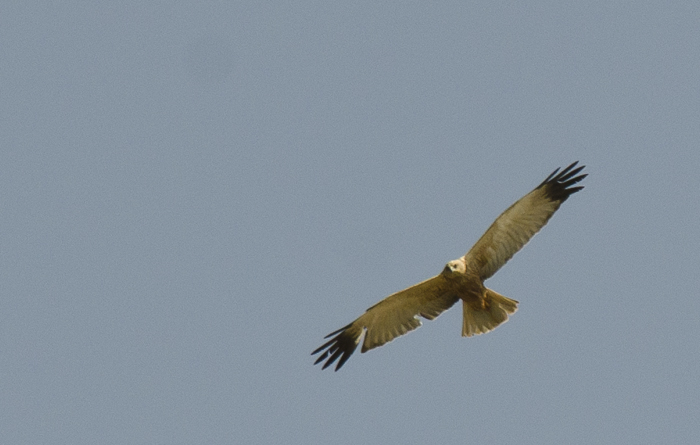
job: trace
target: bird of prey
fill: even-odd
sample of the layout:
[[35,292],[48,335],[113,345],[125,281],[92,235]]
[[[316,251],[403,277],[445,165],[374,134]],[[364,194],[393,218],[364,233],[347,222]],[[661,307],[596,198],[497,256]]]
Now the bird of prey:
[[465,256],[447,263],[439,275],[391,295],[368,309],[364,314],[348,325],[326,336],[332,338],[314,351],[312,355],[322,352],[314,364],[325,361],[322,369],[329,367],[337,360],[336,371],[352,356],[364,333],[362,353],[382,345],[421,326],[420,316],[431,321],[461,299],[463,304],[463,317],[462,336],[468,337],[489,332],[508,320],[509,316],[516,312],[519,302],[504,296],[484,286],[484,281],[491,277],[543,227],[564,201],[584,187],[575,185],[585,178],[588,174],[579,174],[585,166],[576,167],[578,160],[559,172],[559,167],[533,190],[517,201],[500,215]]

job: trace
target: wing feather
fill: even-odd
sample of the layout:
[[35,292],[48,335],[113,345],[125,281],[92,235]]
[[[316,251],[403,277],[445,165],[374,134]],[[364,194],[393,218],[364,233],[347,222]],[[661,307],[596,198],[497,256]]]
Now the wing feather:
[[581,190],[583,186],[571,187],[585,178],[586,174],[579,175],[584,166],[575,168],[578,162],[574,162],[559,173],[558,168],[532,191],[516,202],[500,215],[464,257],[468,265],[476,266],[481,279],[485,280],[493,275],[539,231],[547,222],[564,201],[572,194]]
[[365,334],[361,353],[385,344],[421,326],[418,316],[431,320],[455,304],[458,298],[452,291],[450,284],[441,274],[430,279],[393,294],[371,307],[362,315],[352,323],[330,334],[325,338],[334,337],[311,353],[313,354],[321,353],[314,364],[324,361],[323,370],[338,360],[335,371],[341,368],[354,352],[361,339],[363,332]]

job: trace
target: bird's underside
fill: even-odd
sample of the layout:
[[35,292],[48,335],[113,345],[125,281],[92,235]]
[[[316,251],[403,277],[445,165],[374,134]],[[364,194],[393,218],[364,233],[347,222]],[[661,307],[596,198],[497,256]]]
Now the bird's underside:
[[488,332],[505,322],[517,309],[518,302],[486,288],[483,282],[494,274],[544,226],[559,207],[571,195],[581,190],[584,186],[573,186],[588,176],[580,173],[584,167],[574,162],[559,173],[558,168],[532,191],[516,202],[499,216],[465,256],[447,263],[442,272],[434,277],[391,295],[373,306],[353,322],[327,336],[330,340],[312,352],[312,355],[321,353],[314,363],[324,362],[323,370],[337,361],[336,371],[341,368],[354,352],[364,334],[361,353],[376,348],[421,326],[420,317],[432,320],[462,299],[463,319],[462,335],[467,337]]

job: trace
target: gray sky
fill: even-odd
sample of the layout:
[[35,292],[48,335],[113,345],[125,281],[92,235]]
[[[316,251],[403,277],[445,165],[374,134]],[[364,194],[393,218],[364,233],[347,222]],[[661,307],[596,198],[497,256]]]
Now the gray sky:
[[[309,2],[7,2],[0,16],[0,395],[0,442],[10,444],[347,444],[424,444],[693,443],[700,435],[700,174],[700,4],[696,2]],[[586,188],[566,202],[547,227],[486,285],[522,303],[509,322],[488,335],[462,339],[458,306],[415,332],[367,354],[356,353],[339,373],[321,370],[310,355],[326,334],[348,323],[381,298],[438,273],[447,261],[462,256],[501,211],[541,182],[553,169],[578,159],[587,166]]]

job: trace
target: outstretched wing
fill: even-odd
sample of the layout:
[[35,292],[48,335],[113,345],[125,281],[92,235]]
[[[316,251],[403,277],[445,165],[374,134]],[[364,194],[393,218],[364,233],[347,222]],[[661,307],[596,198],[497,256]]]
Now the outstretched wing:
[[339,359],[335,371],[341,368],[354,352],[364,331],[365,335],[361,353],[380,346],[419,327],[421,323],[418,316],[431,320],[455,304],[458,298],[452,291],[450,284],[441,274],[430,279],[391,295],[370,308],[361,316],[350,324],[330,334],[325,338],[334,337],[311,353],[313,355],[323,351],[314,364],[324,361],[323,370]]
[[585,178],[587,174],[578,175],[585,166],[575,168],[578,162],[574,162],[559,173],[559,167],[543,181],[539,186],[516,202],[500,215],[465,256],[466,263],[476,267],[482,280],[486,280],[496,272],[536,234],[547,222],[564,201],[572,194],[581,190],[583,186],[571,187]]

